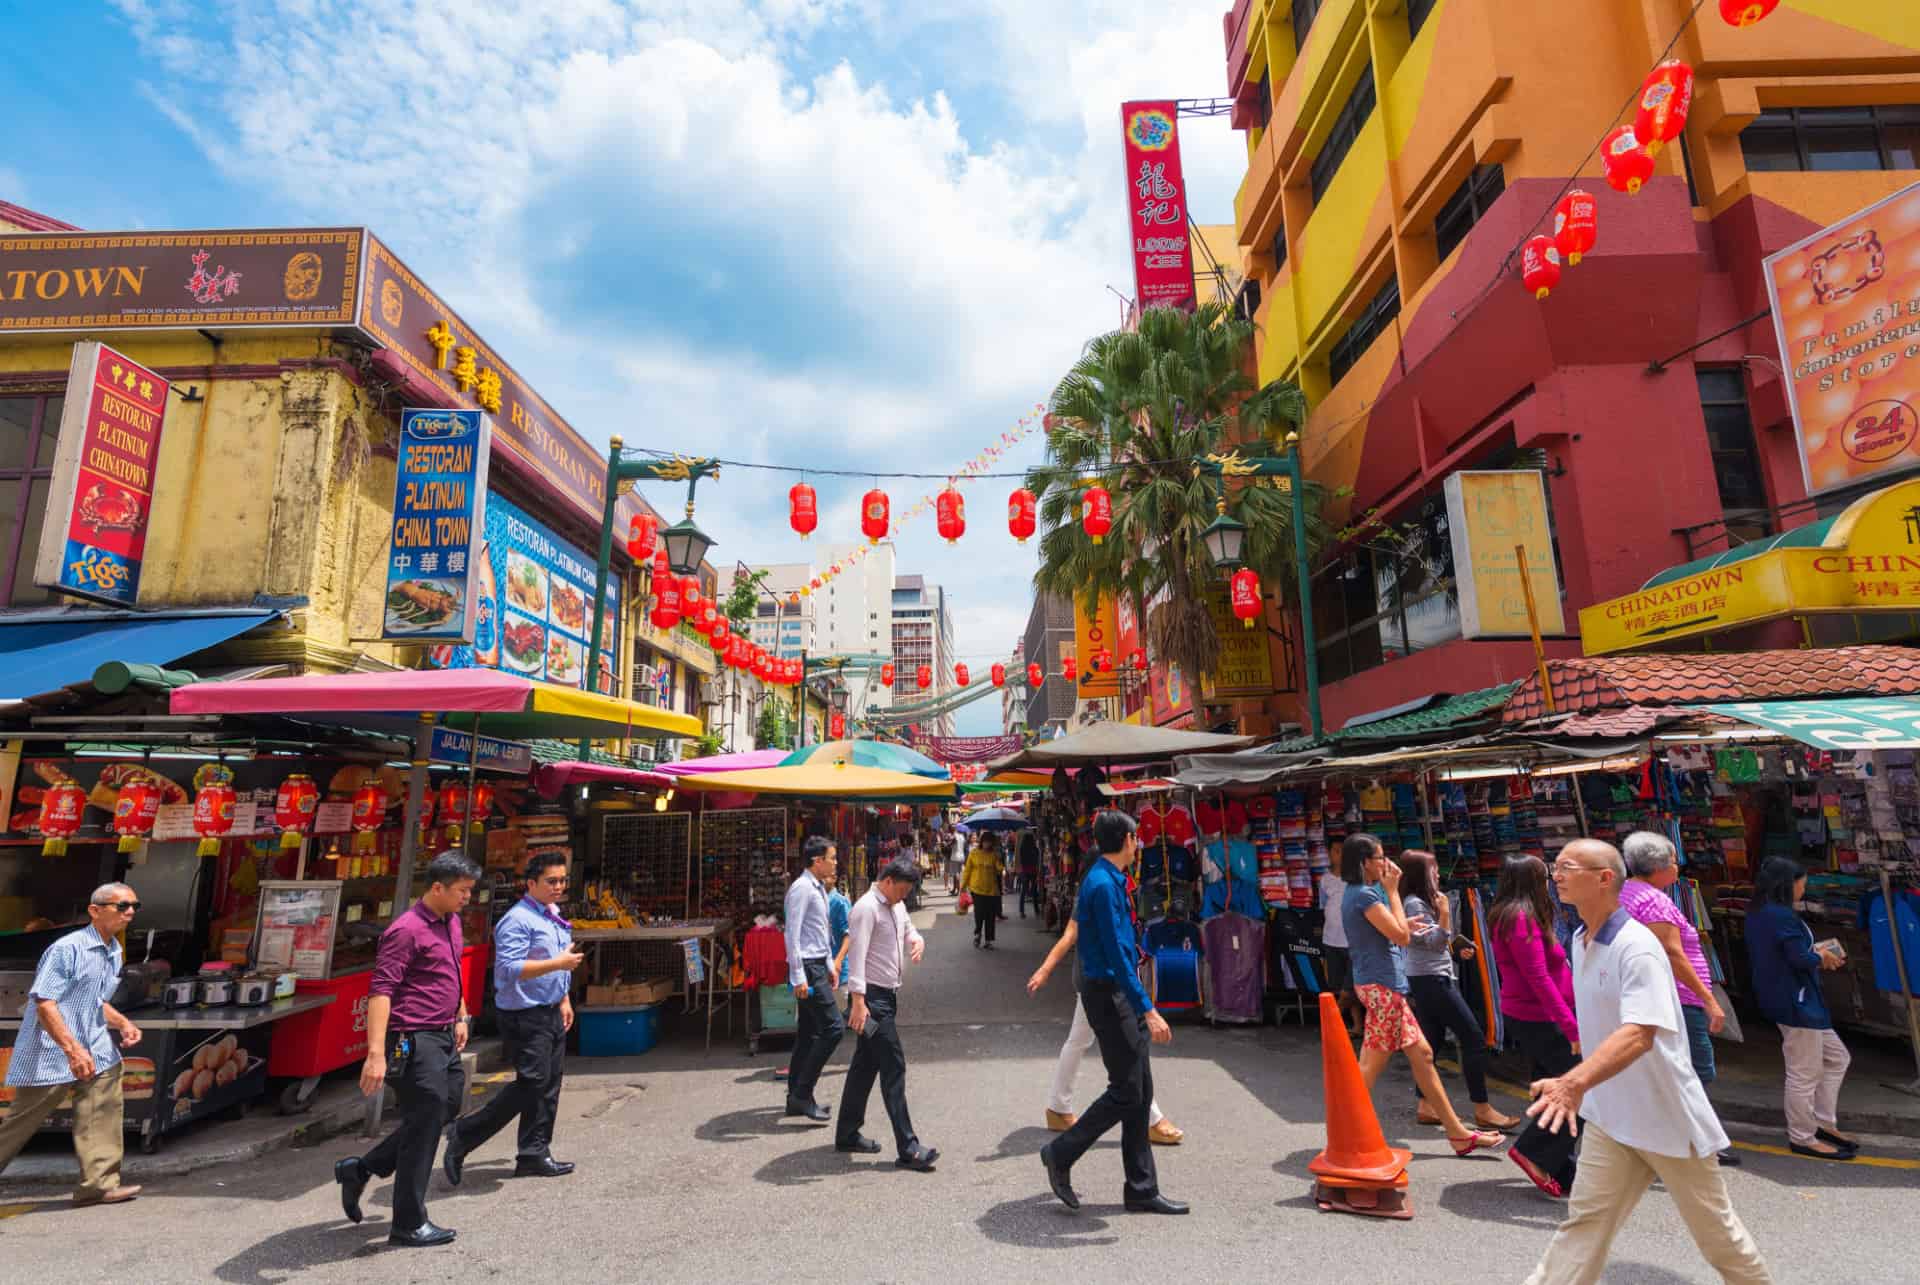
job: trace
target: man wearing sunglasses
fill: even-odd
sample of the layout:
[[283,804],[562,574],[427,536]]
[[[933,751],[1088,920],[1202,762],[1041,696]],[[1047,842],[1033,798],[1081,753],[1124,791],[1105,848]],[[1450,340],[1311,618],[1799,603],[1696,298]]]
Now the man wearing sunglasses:
[[570,1000],[571,976],[585,958],[572,944],[571,923],[558,912],[569,884],[566,858],[550,852],[533,855],[525,869],[526,893],[498,922],[494,931],[494,965],[497,1013],[505,1050],[515,1070],[515,1082],[482,1107],[449,1127],[442,1164],[450,1183],[461,1183],[465,1157],[514,1118],[519,1118],[515,1177],[560,1177],[573,1171],[573,1164],[552,1159],[550,1146],[562,1085],[566,1035],[575,1020]]
[[71,1090],[74,1114],[73,1139],[83,1178],[72,1198],[77,1206],[131,1201],[141,1188],[120,1183],[124,1124],[120,1049],[137,1046],[142,1032],[107,1002],[119,983],[123,959],[119,938],[141,906],[130,886],[112,882],[94,890],[87,910],[91,925],[60,938],[41,957],[5,1081],[14,1090],[12,1108],[0,1122],[0,1171],[5,1167]]

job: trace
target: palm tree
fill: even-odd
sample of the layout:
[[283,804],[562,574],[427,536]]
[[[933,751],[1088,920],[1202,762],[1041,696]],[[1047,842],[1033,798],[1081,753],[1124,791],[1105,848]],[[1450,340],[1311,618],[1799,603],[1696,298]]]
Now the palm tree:
[[[1094,338],[1051,396],[1047,461],[1029,474],[1043,524],[1036,589],[1077,600],[1128,593],[1154,605],[1146,621],[1151,646],[1192,678],[1215,672],[1221,644],[1205,599],[1221,580],[1200,538],[1219,510],[1220,486],[1247,528],[1246,561],[1269,587],[1292,599],[1298,594],[1292,540],[1292,494],[1267,481],[1216,479],[1196,471],[1193,460],[1227,452],[1258,453],[1263,439],[1276,439],[1305,421],[1306,399],[1297,386],[1280,380],[1258,388],[1243,366],[1254,329],[1224,304],[1208,303],[1192,313],[1163,307],[1145,310],[1135,331],[1116,331]],[[1087,479],[1097,480],[1113,494],[1113,531],[1096,547],[1079,525],[1080,494]],[[1318,547],[1325,535],[1318,514],[1325,492],[1309,485],[1309,547]]]

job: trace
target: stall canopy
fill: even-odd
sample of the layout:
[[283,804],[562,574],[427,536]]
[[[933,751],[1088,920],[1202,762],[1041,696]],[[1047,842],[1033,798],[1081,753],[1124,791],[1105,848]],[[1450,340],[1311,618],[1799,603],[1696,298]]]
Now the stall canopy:
[[1831,750],[1920,749],[1920,699],[1905,697],[1734,703],[1705,706],[1704,710],[1780,734],[1816,748]]
[[697,758],[656,764],[654,770],[671,777],[677,777],[779,767],[787,756],[787,751],[776,749],[765,749]]
[[656,789],[675,785],[675,778],[657,772],[591,762],[561,762],[542,765],[534,772],[533,779],[536,792],[543,798],[550,800],[559,797],[569,786],[597,784],[619,786],[636,789],[645,788]]
[[802,747],[791,752],[783,759],[781,765],[790,767],[805,764],[847,764],[878,768],[938,780],[947,780],[952,777],[948,768],[913,749],[902,745],[865,738],[830,741]]
[[693,737],[704,731],[696,718],[617,698],[557,686],[493,670],[476,668],[320,675],[226,683],[202,682],[175,689],[169,696],[173,714],[278,716],[349,724],[371,729],[380,724],[406,731],[419,715],[435,714],[447,725],[471,728],[477,719],[485,733],[512,738],[555,737],[599,739],[621,737]]
[[851,800],[903,799],[950,800],[958,795],[952,782],[844,762],[840,763],[819,763],[677,777],[676,785],[692,790],[745,792]]
[[1198,754],[1238,749],[1251,744],[1257,738],[1192,732],[1111,722],[1103,722],[1064,737],[1033,746],[990,764],[995,773],[1016,769],[1042,769],[1162,761],[1179,754]]
[[99,612],[35,612],[0,621],[0,701],[19,701],[89,680],[100,666],[114,661],[164,665],[224,643],[282,614],[265,608],[163,613]]

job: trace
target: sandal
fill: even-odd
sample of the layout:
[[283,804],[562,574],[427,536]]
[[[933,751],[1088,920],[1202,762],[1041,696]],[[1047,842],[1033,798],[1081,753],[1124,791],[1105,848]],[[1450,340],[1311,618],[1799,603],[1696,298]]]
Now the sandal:
[[1564,1198],[1566,1194],[1560,1183],[1555,1179],[1549,1176],[1536,1165],[1516,1150],[1508,1150],[1508,1156],[1540,1191],[1556,1199]]
[[1432,1114],[1423,1107],[1416,1111],[1416,1123],[1421,1126],[1430,1127],[1441,1127],[1444,1123],[1438,1116]]
[[1486,1120],[1476,1117],[1474,1121],[1475,1127],[1481,1130],[1502,1133],[1509,1132],[1520,1125],[1521,1121],[1517,1118],[1507,1117],[1501,1117],[1494,1120]]
[[1449,1135],[1448,1140],[1456,1156],[1464,1157],[1482,1149],[1489,1149],[1498,1146],[1506,1140],[1503,1135],[1492,1131],[1476,1130],[1471,1132],[1463,1138],[1456,1138]]
[[1171,1146],[1180,1145],[1184,1138],[1184,1132],[1163,1118],[1159,1123],[1152,1126],[1149,1132],[1149,1142],[1156,1145]]

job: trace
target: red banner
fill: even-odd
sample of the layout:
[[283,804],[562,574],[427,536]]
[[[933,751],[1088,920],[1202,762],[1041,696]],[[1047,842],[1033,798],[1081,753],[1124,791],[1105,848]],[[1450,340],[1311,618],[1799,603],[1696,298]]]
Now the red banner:
[[1138,305],[1142,308],[1160,306],[1193,308],[1195,296],[1185,191],[1178,143],[1175,101],[1123,102],[1122,109],[1131,234]]
[[[1124,672],[1132,672],[1131,659],[1136,650],[1143,650],[1142,630],[1132,593],[1123,592],[1117,600],[1116,617],[1118,632],[1116,666]],[[1139,713],[1147,701],[1146,684],[1141,682],[1122,683],[1123,699],[1123,715],[1130,717]]]

